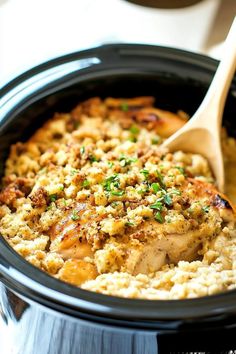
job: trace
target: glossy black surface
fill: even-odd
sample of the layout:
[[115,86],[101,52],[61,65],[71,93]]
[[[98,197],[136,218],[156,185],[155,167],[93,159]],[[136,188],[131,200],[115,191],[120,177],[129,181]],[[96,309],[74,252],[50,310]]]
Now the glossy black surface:
[[1,290],[1,303],[3,311],[2,317],[10,334],[10,342],[9,347],[13,350],[5,354],[76,354],[158,354],[163,354],[195,351],[213,353],[225,353],[235,347],[235,319],[232,319],[230,323],[226,326],[209,326],[202,322],[201,326],[192,324],[191,327],[177,330],[171,329],[169,323],[166,329],[158,330],[151,329],[130,327],[128,328],[121,324],[115,326],[94,321],[88,321],[61,313],[19,297],[2,285]]
[[[236,332],[236,292],[232,291],[214,296],[190,300],[172,301],[149,301],[124,299],[106,296],[82,290],[61,282],[47,275],[29,264],[11,249],[4,240],[0,238],[0,272],[4,285],[1,292],[3,318],[10,322],[14,323],[12,337],[16,338],[21,334],[21,351],[15,352],[24,354],[59,353],[89,353],[116,354],[167,353],[176,350],[188,351],[193,350],[230,350],[234,344]],[[157,107],[175,111],[179,109],[187,111],[190,115],[195,111],[202,99],[217,67],[217,62],[206,57],[173,49],[139,45],[109,45],[65,56],[41,65],[20,76],[1,90],[0,123],[0,171],[1,175],[10,144],[18,140],[26,140],[30,134],[56,111],[68,111],[80,101],[92,96],[109,96],[126,97],[138,95],[155,95]],[[236,114],[236,80],[234,80],[227,102],[224,117],[224,123],[231,134],[235,135],[236,122],[233,118]],[[44,346],[39,345],[43,338]]]
[[170,9],[175,9],[190,6],[194,5],[203,0],[126,0],[133,3],[139,5],[147,7],[157,8]]

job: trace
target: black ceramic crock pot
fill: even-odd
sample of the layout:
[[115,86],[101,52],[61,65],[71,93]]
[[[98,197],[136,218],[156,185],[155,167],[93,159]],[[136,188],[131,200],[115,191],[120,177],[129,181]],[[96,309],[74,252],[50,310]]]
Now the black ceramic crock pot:
[[[0,309],[1,320],[11,339],[12,354],[157,354],[201,352],[214,353],[227,353],[236,351],[236,291],[196,299],[184,300],[158,301],[136,300],[107,296],[86,291],[56,280],[28,263],[9,247],[1,236],[0,241],[0,278],[1,282]],[[3,174],[4,162],[9,151],[10,144],[20,140],[26,140],[54,111],[67,112],[80,101],[93,96],[106,96],[127,97],[142,95],[155,95],[157,107],[175,111],[180,109],[192,114],[197,109],[211,81],[217,66],[217,61],[204,56],[174,49],[144,45],[114,44],[67,55],[48,62],[28,71],[5,86],[1,91],[0,124],[0,173]],[[236,80],[234,79],[229,94],[224,115],[224,124],[232,136],[236,130]]]

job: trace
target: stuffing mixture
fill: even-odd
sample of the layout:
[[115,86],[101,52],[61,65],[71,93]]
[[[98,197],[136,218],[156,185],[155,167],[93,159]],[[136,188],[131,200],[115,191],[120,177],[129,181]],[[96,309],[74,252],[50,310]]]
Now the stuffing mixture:
[[[133,298],[158,299],[179,299],[203,296],[236,288],[236,244],[235,211],[232,202],[217,190],[208,162],[200,155],[178,151],[171,153],[162,147],[162,141],[184,125],[188,117],[184,112],[173,113],[154,108],[154,97],[138,97],[127,99],[106,98],[108,99],[92,98],[80,104],[70,113],[56,114],[25,143],[18,142],[11,147],[0,192],[0,233],[19,254],[34,265],[58,279],[89,290],[105,294]],[[235,182],[231,179],[236,171],[236,144],[234,138],[228,138],[223,130],[222,139],[225,158],[227,187],[226,194],[236,202]]]

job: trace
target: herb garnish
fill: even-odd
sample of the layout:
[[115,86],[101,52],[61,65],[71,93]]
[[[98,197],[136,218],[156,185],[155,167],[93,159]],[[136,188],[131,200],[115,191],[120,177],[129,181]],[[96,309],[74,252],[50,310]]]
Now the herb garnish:
[[85,150],[85,147],[83,145],[80,149],[80,153],[81,155],[84,154]]
[[114,163],[110,161],[108,161],[108,164],[109,168],[112,168],[114,164]]
[[73,176],[78,173],[79,173],[79,170],[75,169],[72,169],[71,172],[72,177]]
[[137,138],[135,136],[131,136],[129,139],[129,141],[134,142],[134,143],[137,142]]
[[133,157],[134,158],[130,157],[126,157],[123,155],[121,155],[120,159],[119,157],[120,165],[120,166],[124,167],[131,164],[133,162],[137,162],[138,160],[137,158]]
[[55,202],[57,199],[57,194],[51,194],[53,195],[49,195],[50,202]]
[[172,203],[172,199],[170,195],[170,193],[169,195],[168,193],[164,195],[163,200],[166,205],[171,206],[173,202]]
[[65,207],[66,205],[67,207],[67,200],[63,198],[62,201]]
[[91,163],[96,162],[98,162],[98,160],[94,155],[90,155],[89,158],[89,159]]
[[104,190],[108,193],[109,193],[114,196],[122,196],[125,192],[121,190],[119,190],[113,189],[116,188],[118,189],[120,186],[120,180],[118,174],[114,174],[114,175],[107,177],[103,183]]
[[113,196],[122,196],[124,193],[124,191],[118,191],[112,190],[111,193]]
[[119,188],[119,178],[118,174],[115,174],[106,178],[104,184],[103,182],[103,186],[105,190],[105,191],[109,192],[114,188],[112,187]]
[[120,104],[122,105],[120,106],[122,111],[127,112],[129,110],[129,106],[128,103],[124,102]]
[[149,171],[147,169],[144,169],[140,170],[140,173],[144,175],[145,179],[147,180],[147,179],[149,175]]
[[207,206],[203,206],[202,209],[205,213],[208,213],[210,208],[210,206],[206,205]]
[[147,186],[145,189],[141,189],[137,190],[138,195],[139,194],[143,194],[147,192],[149,192],[147,191],[149,190]]
[[72,220],[75,221],[79,219],[78,211],[74,210],[73,211],[71,217]]
[[172,206],[173,202],[172,197],[172,195],[180,195],[181,193],[179,190],[175,189],[172,190],[168,192],[164,189],[161,189],[160,192],[161,192],[161,196],[157,199],[155,203],[150,205],[150,207],[151,209],[158,210],[158,213],[156,213],[155,218],[158,222],[162,223],[165,221],[160,213],[162,211],[163,211],[164,206]]
[[163,209],[163,205],[161,201],[156,201],[154,204],[150,205],[150,208],[153,209],[160,211],[164,210]]
[[91,183],[87,180],[84,180],[82,183],[82,187],[88,187],[90,184]]
[[132,125],[129,130],[133,135],[135,135],[139,134],[140,131],[138,127],[134,125]]
[[182,175],[186,176],[186,171],[184,167],[179,166],[175,166],[175,168],[179,170],[181,174],[184,174]]
[[131,126],[129,130],[131,134],[130,138],[129,140],[133,142],[137,142],[137,135],[138,135],[140,131],[138,127],[134,125],[132,126]]
[[151,142],[153,145],[157,145],[160,141],[160,138],[159,137],[156,137],[152,138]]
[[160,185],[164,188],[166,188],[164,181],[164,177],[163,176],[158,169],[157,171],[156,169],[156,173],[159,180]]
[[132,222],[127,222],[126,221],[125,226],[134,226],[136,225]]
[[155,193],[156,193],[161,190],[160,184],[158,183],[153,183],[152,182],[151,187]]
[[157,212],[155,215],[155,220],[159,222],[159,223],[163,223],[164,221],[164,219],[160,212]]

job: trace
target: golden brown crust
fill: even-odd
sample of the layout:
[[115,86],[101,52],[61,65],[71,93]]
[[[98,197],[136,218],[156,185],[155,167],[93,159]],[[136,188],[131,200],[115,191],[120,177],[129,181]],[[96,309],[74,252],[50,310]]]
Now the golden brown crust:
[[37,208],[40,207],[47,205],[48,195],[44,187],[39,187],[29,198],[31,199],[32,203],[33,206]]
[[[200,276],[194,264],[200,261],[201,267],[208,262],[210,267],[222,267],[215,272],[219,278],[227,265],[232,280],[235,275],[232,258],[234,254],[230,247],[224,260],[217,255],[219,243],[213,240],[233,238],[235,227],[235,212],[227,197],[217,191],[208,163],[202,156],[180,152],[170,153],[159,144],[184,124],[183,113],[176,114],[155,108],[153,97],[113,98],[103,99],[96,97],[81,103],[70,113],[57,113],[25,143],[18,143],[12,146],[3,181],[4,186],[0,194],[0,232],[18,252],[34,265],[62,280],[96,291],[134,297],[142,297],[175,298],[174,288],[183,284],[181,277],[181,261],[187,262],[193,274],[191,280],[186,280],[187,289],[184,295],[179,291],[178,297],[191,297]],[[196,297],[209,290],[214,282],[207,287],[198,289]],[[214,291],[222,291],[223,274]],[[118,279],[122,279],[129,284],[123,291]],[[142,284],[139,293],[137,282]],[[141,273],[145,273],[148,278],[141,277]],[[132,293],[133,283],[136,293]],[[228,288],[234,283],[230,280]],[[109,285],[110,278],[113,285]]]
[[26,178],[17,177],[13,176],[7,176],[4,180],[5,187],[3,187],[0,193],[0,203],[5,204],[12,207],[17,199],[25,196],[28,195],[31,189],[31,182]]

